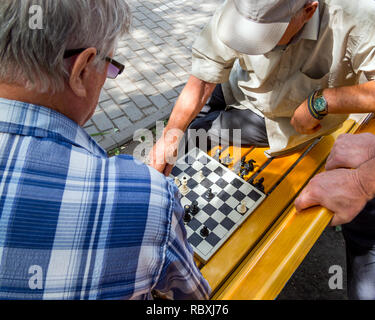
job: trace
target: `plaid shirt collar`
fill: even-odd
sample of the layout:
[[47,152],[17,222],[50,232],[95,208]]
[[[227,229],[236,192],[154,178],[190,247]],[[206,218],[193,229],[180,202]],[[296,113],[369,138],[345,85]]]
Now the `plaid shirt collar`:
[[101,157],[107,157],[106,152],[76,123],[62,114],[51,109],[45,107],[17,101],[0,98],[0,133],[4,133],[42,138],[52,138],[82,148],[95,155]]

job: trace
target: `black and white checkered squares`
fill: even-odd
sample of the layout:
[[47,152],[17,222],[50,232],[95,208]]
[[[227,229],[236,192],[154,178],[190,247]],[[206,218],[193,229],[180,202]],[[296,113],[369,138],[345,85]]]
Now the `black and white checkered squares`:
[[[190,205],[196,200],[200,209],[199,211],[186,226],[188,240],[195,252],[202,261],[207,262],[208,260],[230,236],[246,219],[264,199],[265,195],[217,161],[200,150],[195,148],[187,155],[178,161],[172,172],[172,176],[177,178],[181,181],[183,177],[187,178],[189,191],[185,196],[181,196],[181,202],[183,206]],[[237,209],[244,200],[248,211],[244,214],[240,214]],[[206,238],[202,237],[200,231],[205,226],[211,231]],[[210,188],[215,196],[210,200],[207,200],[204,196]],[[204,177],[202,180],[201,171]]]

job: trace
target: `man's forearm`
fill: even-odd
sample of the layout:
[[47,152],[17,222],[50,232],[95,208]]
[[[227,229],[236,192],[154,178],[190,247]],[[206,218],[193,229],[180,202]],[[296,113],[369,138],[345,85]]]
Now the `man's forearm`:
[[210,83],[205,82],[191,75],[185,87],[181,93],[177,101],[170,118],[167,126],[166,131],[173,129],[177,129],[184,132],[190,124],[196,117],[202,109],[205,104],[216,86],[216,84]]
[[375,112],[375,81],[371,81],[366,83],[358,85],[335,88],[329,88],[324,90],[323,94],[328,104],[328,110],[329,114],[339,114],[362,113],[370,113]]

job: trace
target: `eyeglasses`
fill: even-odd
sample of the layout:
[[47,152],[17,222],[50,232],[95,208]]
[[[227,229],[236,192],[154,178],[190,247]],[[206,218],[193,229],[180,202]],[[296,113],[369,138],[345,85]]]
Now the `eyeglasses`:
[[[108,68],[107,77],[108,78],[112,79],[116,79],[118,76],[122,74],[125,68],[125,66],[117,61],[109,57],[105,57],[105,61],[109,62],[110,64]],[[81,53],[87,49],[81,48],[79,49],[74,49],[65,51],[64,55],[64,59],[67,59],[77,55]]]

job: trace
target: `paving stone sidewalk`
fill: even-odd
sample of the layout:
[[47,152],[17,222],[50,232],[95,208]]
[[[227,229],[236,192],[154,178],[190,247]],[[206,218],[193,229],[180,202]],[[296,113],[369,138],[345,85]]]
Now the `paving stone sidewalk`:
[[202,28],[208,21],[217,7],[224,0],[177,0],[173,1],[163,0],[127,0],[133,14],[132,33],[120,40],[115,58],[126,66],[125,73],[115,80],[108,79],[105,84],[99,100],[99,104],[93,117],[85,126],[85,130],[105,149],[109,151],[121,146],[127,142],[133,140],[133,135],[136,130],[155,126],[156,121],[163,120],[169,116],[177,98],[188,79],[191,69],[191,48],[192,44]]

